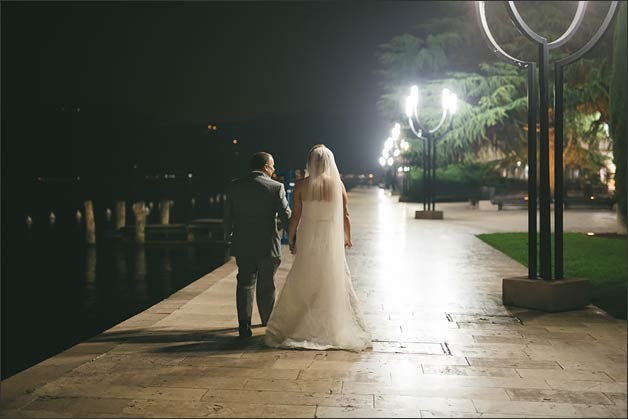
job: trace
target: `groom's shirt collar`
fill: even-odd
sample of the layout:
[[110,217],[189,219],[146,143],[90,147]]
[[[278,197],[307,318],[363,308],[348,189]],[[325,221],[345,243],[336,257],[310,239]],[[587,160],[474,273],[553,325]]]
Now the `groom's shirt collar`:
[[270,178],[266,173],[260,170],[254,170],[250,173],[255,174],[260,174],[262,175]]

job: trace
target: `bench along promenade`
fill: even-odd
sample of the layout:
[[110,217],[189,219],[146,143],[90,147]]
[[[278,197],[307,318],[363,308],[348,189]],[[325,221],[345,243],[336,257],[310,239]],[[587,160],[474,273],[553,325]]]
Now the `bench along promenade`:
[[[233,259],[156,305],[102,333],[1,382],[1,417],[505,417],[626,417],[626,321],[615,319],[596,307],[561,313],[546,313],[501,305],[501,278],[526,275],[526,268],[474,237],[478,233],[526,230],[526,211],[482,212],[463,203],[438,204],[445,212],[445,220],[414,220],[419,204],[401,203],[381,190],[354,188],[349,194],[354,247],[346,252],[360,304],[373,338],[373,349],[360,353],[333,351],[278,350],[265,347],[256,312],[253,338],[236,340],[235,278],[236,266]],[[565,212],[565,231],[615,232],[615,213],[608,211]],[[279,291],[294,258],[285,248],[277,278]]]

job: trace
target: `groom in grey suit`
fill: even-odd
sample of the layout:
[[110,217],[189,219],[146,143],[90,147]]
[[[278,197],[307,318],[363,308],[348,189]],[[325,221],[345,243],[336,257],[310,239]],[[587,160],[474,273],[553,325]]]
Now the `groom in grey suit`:
[[235,256],[238,268],[236,298],[240,337],[252,336],[251,323],[254,290],[256,293],[256,300],[263,327],[267,322],[275,303],[275,285],[274,276],[281,261],[281,238],[277,227],[276,218],[278,214],[283,228],[287,228],[291,214],[283,184],[271,179],[274,172],[274,159],[269,153],[259,152],[252,156],[250,164],[252,171],[247,175],[232,181],[227,196],[223,221],[225,240],[232,243],[231,252]]

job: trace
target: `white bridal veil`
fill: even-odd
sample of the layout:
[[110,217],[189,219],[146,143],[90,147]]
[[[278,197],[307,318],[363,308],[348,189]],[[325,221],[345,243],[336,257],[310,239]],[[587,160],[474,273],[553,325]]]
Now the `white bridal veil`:
[[340,175],[336,165],[333,153],[328,148],[323,145],[316,145],[310,151],[307,163],[306,170],[308,178],[308,184],[304,194],[304,199],[314,201],[332,201],[339,197],[336,195],[340,192],[340,198],[342,197],[341,192],[342,191]]
[[270,317],[266,331],[266,344],[276,347],[296,347],[321,350],[333,348],[359,351],[370,346],[370,337],[358,307],[357,298],[352,286],[350,272],[346,262],[344,244],[344,226],[342,184],[333,154],[326,146],[318,145],[310,151],[307,163],[307,176],[302,193],[302,213],[297,232],[296,243],[297,250],[294,261],[280,295]]

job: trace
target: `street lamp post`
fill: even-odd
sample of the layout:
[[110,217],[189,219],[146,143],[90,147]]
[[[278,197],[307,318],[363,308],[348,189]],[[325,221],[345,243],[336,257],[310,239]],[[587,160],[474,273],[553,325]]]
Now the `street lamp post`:
[[[529,171],[528,194],[528,262],[529,270],[527,278],[505,278],[503,282],[503,303],[548,311],[562,311],[581,307],[588,304],[590,284],[583,280],[572,279],[564,280],[563,261],[563,68],[578,60],[598,43],[618,11],[618,1],[612,1],[605,18],[592,38],[576,52],[555,62],[554,108],[555,112],[555,184],[554,199],[555,237],[554,272],[552,272],[551,220],[549,122],[549,52],[564,45],[575,35],[585,15],[587,2],[580,1],[571,24],[562,35],[552,42],[536,33],[525,23],[513,1],[504,2],[511,21],[517,30],[538,48],[538,61],[524,61],[507,54],[496,41],[488,25],[484,1],[476,1],[476,12],[483,35],[489,47],[499,58],[528,71],[528,163]],[[539,261],[537,274],[536,197],[536,134],[537,94],[539,98],[540,135],[539,140]],[[535,281],[539,277],[545,281]],[[557,278],[564,281],[551,281]]]
[[398,142],[400,132],[400,128],[399,124],[395,124],[395,125],[391,131],[391,137],[388,137],[384,144],[384,147],[382,151],[382,154],[379,159],[379,163],[383,168],[391,171],[391,191],[394,192],[395,190],[395,174],[394,167],[395,157],[399,157],[400,153]]
[[442,133],[445,129],[445,127],[449,127],[457,110],[457,95],[451,92],[446,87],[442,92],[442,100],[441,104],[442,112],[439,123],[432,129],[427,128],[421,121],[419,117],[418,107],[419,103],[419,90],[417,85],[411,87],[410,95],[406,98],[405,107],[405,113],[408,119],[409,126],[417,138],[423,141],[423,211],[415,211],[415,218],[420,219],[442,219],[443,215],[442,211],[435,211],[435,183],[436,161],[436,144],[442,137]]

